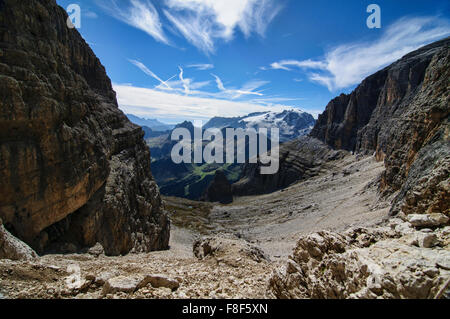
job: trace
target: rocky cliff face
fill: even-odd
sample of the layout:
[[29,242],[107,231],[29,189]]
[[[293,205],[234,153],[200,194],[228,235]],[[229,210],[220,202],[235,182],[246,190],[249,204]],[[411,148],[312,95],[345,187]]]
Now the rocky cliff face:
[[204,196],[203,196],[206,201],[213,202],[219,202],[223,204],[230,204],[233,200],[232,191],[232,187],[225,174],[222,170],[217,170],[214,177],[213,181],[209,185],[206,190]]
[[279,169],[277,173],[269,175],[263,175],[260,173],[261,163],[253,164],[249,163],[245,164],[242,172],[242,178],[237,182],[232,185],[233,194],[237,196],[244,196],[268,193],[284,188],[300,180],[309,178],[317,175],[321,170],[326,169],[326,164],[338,159],[343,158],[347,152],[344,151],[331,149],[328,145],[314,138],[308,137],[300,137],[302,138],[281,144],[279,148]]
[[385,194],[396,194],[392,203],[391,212],[401,218],[390,218],[380,227],[361,229],[351,229],[344,233],[319,232],[300,238],[287,265],[272,275],[269,285],[272,294],[279,298],[439,298],[448,296],[449,257],[450,165],[449,115],[450,111],[450,37],[412,52],[390,66],[368,78],[350,95],[342,95],[330,102],[311,134],[334,148],[376,155],[377,160],[384,161],[385,170],[380,179],[380,190]]
[[161,202],[158,188],[151,175],[149,151],[143,140],[143,133],[140,128],[130,123],[118,107],[114,92],[104,68],[86,43],[75,29],[69,29],[66,24],[67,14],[52,0],[0,0],[0,141],[0,216],[8,230],[41,252],[60,243],[69,243],[74,247],[93,246],[97,241],[103,245],[107,254],[122,254],[131,251],[145,251],[168,248],[169,222],[166,215],[160,208]]
[[365,153],[375,153],[378,160],[384,160],[386,168],[381,184],[381,191],[399,191],[392,209],[393,213],[403,212],[407,214],[413,212],[423,213],[442,212],[449,214],[450,202],[449,186],[450,154],[449,126],[450,100],[449,90],[450,64],[450,37],[443,40],[424,47],[407,55],[390,66],[365,79],[350,95],[342,95],[330,102],[314,128],[311,135],[336,148]]

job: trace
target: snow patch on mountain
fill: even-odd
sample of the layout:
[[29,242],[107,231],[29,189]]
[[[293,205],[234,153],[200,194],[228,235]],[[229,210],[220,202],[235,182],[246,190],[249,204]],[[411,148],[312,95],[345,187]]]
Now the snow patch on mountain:
[[280,142],[284,142],[309,134],[315,123],[314,117],[310,114],[297,109],[294,109],[281,112],[268,111],[268,112],[253,113],[246,116],[230,118],[218,117],[212,118],[204,127],[204,129],[210,129],[214,128],[221,129],[228,127],[235,128],[253,128],[257,130],[260,128],[266,128],[270,131],[270,128],[279,128],[280,132]]

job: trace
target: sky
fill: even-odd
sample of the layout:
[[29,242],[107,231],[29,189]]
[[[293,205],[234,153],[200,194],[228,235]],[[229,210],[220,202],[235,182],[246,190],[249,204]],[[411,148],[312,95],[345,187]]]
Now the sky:
[[[56,0],[66,10],[70,4],[78,4],[81,10],[81,25],[78,30],[104,65],[116,91],[120,108],[125,112],[146,118],[155,118],[167,123],[177,123],[187,120],[206,120],[215,116],[240,116],[259,111],[278,111],[297,108],[317,116],[323,111],[330,100],[341,93],[349,93],[365,78],[419,47],[450,35],[450,0],[328,0],[84,0]],[[380,9],[381,28],[368,28],[366,21],[373,12],[366,12],[369,4],[377,4]]]

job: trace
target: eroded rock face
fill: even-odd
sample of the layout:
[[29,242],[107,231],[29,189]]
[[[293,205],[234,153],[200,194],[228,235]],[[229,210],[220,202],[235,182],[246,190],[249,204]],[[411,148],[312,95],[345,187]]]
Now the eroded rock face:
[[14,234],[40,251],[44,251],[59,242],[69,242],[78,247],[94,246],[99,241],[107,254],[123,254],[132,250],[145,251],[168,248],[169,222],[164,212],[160,210],[161,201],[158,188],[151,175],[149,151],[143,140],[143,132],[139,127],[130,123],[118,107],[114,91],[104,68],[86,43],[75,29],[69,29],[66,24],[67,14],[52,0],[33,0],[25,1],[3,0],[0,7],[0,121],[0,214],[6,227]]
[[406,214],[415,213],[450,213],[450,194],[449,190],[450,162],[449,118],[450,108],[449,82],[450,72],[450,37],[424,47],[407,55],[390,66],[365,79],[350,95],[342,95],[330,102],[325,111],[320,117],[311,134],[335,148],[364,153],[375,153],[378,160],[384,160],[386,168],[380,187],[383,192],[400,191],[392,206],[392,214],[402,211]]
[[423,298],[435,298],[450,275],[450,252],[448,248],[448,236],[441,230],[437,231],[432,234],[442,247],[441,249],[432,249],[419,245],[417,238],[431,235],[413,230],[404,235],[394,229],[411,228],[411,224],[400,228],[394,223],[389,227],[383,227],[368,229],[355,229],[342,234],[324,231],[301,237],[298,242],[290,261],[281,269],[275,271],[269,282],[269,288],[272,295],[278,298]]
[[217,170],[213,180],[205,191],[204,198],[206,201],[215,202],[219,202],[223,204],[228,204],[233,202],[232,187],[225,174],[222,170]]
[[343,158],[347,152],[340,150],[334,150],[318,139],[309,137],[301,137],[301,138],[281,144],[279,148],[279,169],[277,173],[268,175],[264,175],[260,174],[261,163],[253,164],[248,163],[244,166],[241,179],[232,185],[232,191],[235,196],[243,196],[269,193],[286,187],[296,182],[318,175],[321,170],[329,163],[335,160]]

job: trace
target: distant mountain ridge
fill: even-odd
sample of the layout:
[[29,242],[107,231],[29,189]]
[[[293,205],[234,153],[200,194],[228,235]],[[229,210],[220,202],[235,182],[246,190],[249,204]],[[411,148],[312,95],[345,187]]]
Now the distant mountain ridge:
[[159,121],[160,120],[154,119],[148,119],[139,117],[132,114],[126,114],[126,115],[131,122],[135,124],[140,126],[144,126],[149,128],[153,131],[165,131],[170,130],[174,128],[174,125],[167,124]]
[[285,142],[303,136],[308,135],[314,126],[316,122],[313,116],[306,112],[295,109],[278,112],[270,111],[253,113],[240,117],[233,117],[229,118],[225,117],[214,117],[204,125],[204,129],[216,128],[221,129],[229,127],[230,128],[253,128],[257,130],[260,128],[269,128],[276,127],[280,129],[280,142]]

